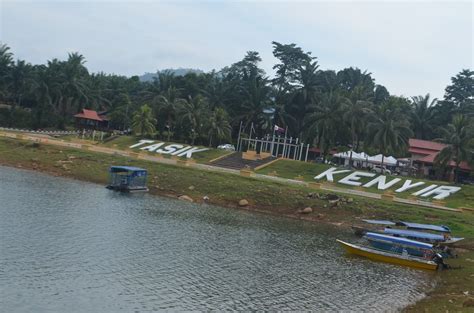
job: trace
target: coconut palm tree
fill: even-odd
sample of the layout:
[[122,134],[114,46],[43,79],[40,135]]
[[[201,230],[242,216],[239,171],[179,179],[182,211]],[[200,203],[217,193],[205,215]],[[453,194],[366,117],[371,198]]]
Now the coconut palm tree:
[[267,118],[264,112],[265,109],[271,106],[271,102],[269,98],[270,87],[269,87],[267,79],[258,76],[252,78],[244,85],[239,88],[242,95],[242,103],[239,109],[239,113],[235,120],[238,121],[244,121],[244,128],[245,130],[252,122],[257,129],[261,129],[262,125],[266,122]]
[[155,134],[156,130],[155,126],[157,121],[153,116],[153,112],[150,106],[144,104],[134,115],[132,121],[132,128],[135,133],[142,136],[151,136]]
[[347,98],[345,110],[343,117],[346,122],[349,126],[350,131],[351,135],[351,148],[349,160],[349,166],[352,166],[352,158],[353,152],[356,142],[359,142],[359,134],[363,131],[368,115],[374,112],[370,109],[373,105],[367,92],[365,86],[359,85],[354,88]]
[[433,130],[434,121],[435,115],[435,107],[437,102],[436,98],[430,101],[430,96],[428,93],[425,97],[422,96],[412,97],[412,103],[411,120],[413,125],[414,133],[415,137],[419,139],[428,139]]
[[413,134],[407,121],[400,111],[397,110],[396,103],[397,99],[394,98],[386,103],[373,115],[371,120],[368,125],[368,138],[371,143],[382,155],[382,162],[381,166],[383,167],[384,163],[384,156],[388,153],[399,152],[404,151],[409,139]]
[[473,124],[465,115],[458,114],[453,117],[452,123],[446,127],[440,129],[442,137],[436,140],[447,145],[438,153],[438,154],[435,158],[435,163],[446,166],[449,162],[453,161],[455,164],[455,182],[458,182],[459,170],[460,164],[465,161],[472,164],[473,161],[474,135]]
[[228,117],[227,112],[222,108],[216,108],[212,113],[209,120],[209,129],[208,133],[209,137],[209,146],[211,146],[213,138],[214,138],[219,142],[224,139],[228,140],[231,136],[232,129]]
[[349,100],[337,92],[330,92],[322,95],[321,100],[312,106],[312,113],[308,115],[306,119],[307,129],[307,137],[308,141],[312,141],[315,138],[317,138],[317,143],[325,159],[331,146],[335,145],[337,136],[341,130],[341,125],[343,125],[343,113]]
[[178,110],[178,113],[180,117],[181,126],[191,132],[190,136],[192,141],[192,145],[194,145],[195,139],[200,135],[202,135],[202,130],[205,122],[209,115],[208,110],[208,106],[207,99],[199,95],[196,97],[188,97],[188,99],[180,102],[180,106]]
[[179,90],[174,87],[169,87],[164,94],[158,96],[156,100],[158,107],[158,114],[165,117],[167,132],[167,140],[170,141],[171,133],[174,123],[176,119],[176,114],[180,106],[184,105],[183,99],[179,98]]

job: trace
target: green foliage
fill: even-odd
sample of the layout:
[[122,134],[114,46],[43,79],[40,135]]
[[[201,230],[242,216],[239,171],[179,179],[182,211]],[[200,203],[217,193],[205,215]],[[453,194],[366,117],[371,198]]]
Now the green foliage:
[[[42,65],[32,65],[23,60],[15,60],[7,45],[0,44],[0,103],[14,108],[6,113],[4,107],[0,115],[0,123],[4,126],[31,128],[64,128],[73,126],[73,115],[83,108],[107,112],[113,129],[125,130],[138,125],[137,120],[132,126],[132,117],[142,114],[142,105],[148,103],[153,114],[145,125],[138,126],[138,132],[161,134],[163,140],[178,140],[204,145],[216,145],[220,142],[236,139],[241,121],[245,127],[245,138],[253,124],[253,136],[261,137],[272,134],[274,125],[286,128],[289,136],[319,147],[326,153],[333,147],[360,149],[362,145],[366,151],[387,151],[404,157],[406,137],[412,133],[416,138],[432,140],[440,136],[455,114],[463,114],[469,118],[466,123],[472,125],[474,116],[474,72],[466,68],[455,76],[447,87],[444,99],[437,101],[419,95],[408,99],[391,95],[385,87],[376,83],[370,72],[351,67],[339,71],[321,70],[315,57],[294,43],[272,42],[276,75],[271,79],[260,66],[262,59],[257,51],[248,51],[242,59],[218,71],[204,73],[195,71],[182,75],[175,75],[170,71],[159,71],[152,81],[141,81],[137,76],[127,77],[102,73],[89,73],[84,56],[78,53],[69,53],[65,60],[53,59]],[[378,135],[375,129],[383,126]]]
[[146,104],[141,106],[139,110],[134,114],[132,122],[132,127],[133,131],[136,135],[145,136],[153,136],[156,131],[155,124],[156,126],[156,120],[153,116],[152,109]]
[[458,114],[453,117],[453,122],[441,130],[442,137],[437,140],[447,145],[442,149],[436,157],[435,162],[445,167],[451,161],[455,163],[455,181],[458,182],[458,175],[460,164],[464,161],[473,164],[474,136],[474,132],[473,125],[465,115]]

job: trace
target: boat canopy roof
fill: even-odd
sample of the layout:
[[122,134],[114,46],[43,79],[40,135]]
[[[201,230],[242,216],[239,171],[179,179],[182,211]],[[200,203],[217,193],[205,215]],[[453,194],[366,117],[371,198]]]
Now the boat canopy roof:
[[451,232],[450,228],[446,226],[442,225],[435,225],[423,224],[407,222],[400,222],[402,225],[412,229],[419,229],[436,231],[441,232]]
[[381,240],[388,241],[396,244],[400,244],[419,248],[426,249],[431,249],[434,247],[430,244],[421,242],[404,238],[399,237],[395,237],[388,235],[381,234],[369,232],[365,235],[368,239]]
[[393,222],[392,221],[384,220],[377,220],[363,219],[364,222],[372,224],[383,225],[394,226],[397,224]]
[[109,170],[109,171],[113,173],[122,172],[146,172],[147,170],[142,168],[130,166],[111,166]]
[[386,228],[385,227],[384,232],[384,233],[394,235],[398,235],[406,237],[410,237],[414,238],[430,240],[437,241],[444,241],[445,239],[443,235],[428,233],[417,231],[400,229]]

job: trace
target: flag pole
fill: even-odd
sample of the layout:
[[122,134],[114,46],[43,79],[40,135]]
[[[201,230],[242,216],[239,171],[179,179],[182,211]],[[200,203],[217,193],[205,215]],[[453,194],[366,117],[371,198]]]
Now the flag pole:
[[242,121],[240,121],[239,130],[237,144],[237,151],[240,151],[241,143],[240,144],[241,136],[241,131],[242,125]]
[[284,141],[283,148],[282,157],[285,158],[286,149],[287,133],[287,128],[286,126],[285,131]]

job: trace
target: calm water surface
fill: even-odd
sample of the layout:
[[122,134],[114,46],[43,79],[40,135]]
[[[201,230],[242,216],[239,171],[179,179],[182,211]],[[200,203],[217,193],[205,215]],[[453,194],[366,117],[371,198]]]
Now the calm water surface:
[[210,206],[192,204],[148,195],[123,195],[109,191],[102,186],[4,167],[0,167],[0,312],[145,312],[159,310],[287,310],[340,311],[395,311],[423,296],[423,291],[432,286],[433,274],[347,256],[335,242],[336,237],[346,237],[320,225]]

